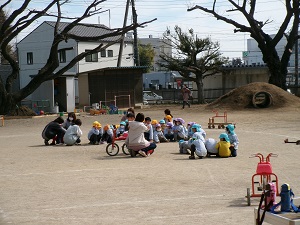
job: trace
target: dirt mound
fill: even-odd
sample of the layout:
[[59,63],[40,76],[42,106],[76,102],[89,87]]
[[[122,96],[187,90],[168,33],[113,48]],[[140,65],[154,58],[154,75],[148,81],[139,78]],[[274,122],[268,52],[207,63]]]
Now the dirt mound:
[[[274,108],[289,107],[294,106],[292,107],[299,106],[300,108],[300,98],[289,93],[278,87],[274,85],[262,82],[255,82],[240,87],[233,90],[222,96],[213,102],[205,106],[210,109],[213,108],[234,109],[255,108],[266,108],[270,107]],[[259,101],[263,101],[263,103],[259,103]]]
[[16,109],[9,112],[8,116],[36,116],[37,114],[31,109],[26,106],[21,106],[17,108]]

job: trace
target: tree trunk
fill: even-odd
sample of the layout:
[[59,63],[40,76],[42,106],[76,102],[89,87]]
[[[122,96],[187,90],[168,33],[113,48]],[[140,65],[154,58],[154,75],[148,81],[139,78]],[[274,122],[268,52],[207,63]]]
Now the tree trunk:
[[0,92],[0,115],[4,115],[8,114],[9,111],[15,109],[16,105],[17,102],[15,100],[11,94],[7,94],[3,93]]
[[280,66],[280,62],[278,63],[274,63],[270,62],[272,63],[267,63],[267,64],[269,68],[269,72],[270,70],[271,75],[269,79],[269,83],[277,86],[285,90],[286,90],[286,79],[287,69],[286,71],[282,71],[285,70]]
[[196,83],[198,91],[198,103],[201,104],[205,104],[206,102],[204,96],[203,80],[198,78],[197,82]]
[[286,70],[287,63],[283,62],[281,62],[276,51],[276,50],[273,52],[268,52],[265,54],[263,54],[267,56],[266,58],[264,55],[263,59],[264,61],[267,65],[271,74],[271,75],[269,79],[269,83],[277,86],[285,90],[286,90],[286,82],[287,68]]

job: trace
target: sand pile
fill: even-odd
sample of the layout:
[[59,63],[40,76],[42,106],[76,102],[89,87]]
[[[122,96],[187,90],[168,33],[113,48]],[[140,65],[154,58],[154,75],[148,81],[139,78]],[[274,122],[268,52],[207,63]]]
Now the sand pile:
[[233,90],[222,96],[213,102],[205,106],[210,109],[213,108],[234,109],[257,108],[257,104],[253,104],[253,97],[258,93],[262,92],[266,92],[271,101],[258,108],[272,108],[291,107],[295,107],[300,106],[300,98],[291,94],[288,92],[274,85],[262,82],[255,82],[240,87]]

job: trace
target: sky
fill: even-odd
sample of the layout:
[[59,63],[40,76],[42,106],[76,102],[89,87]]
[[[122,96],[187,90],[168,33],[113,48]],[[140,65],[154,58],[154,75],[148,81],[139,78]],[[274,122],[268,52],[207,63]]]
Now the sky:
[[[168,27],[172,32],[177,24],[184,32],[192,28],[197,35],[202,38],[210,37],[212,41],[220,43],[220,50],[223,55],[230,58],[235,58],[242,57],[242,52],[247,50],[246,40],[250,37],[248,33],[234,33],[235,27],[215,18],[209,14],[196,10],[188,12],[187,9],[193,6],[198,5],[211,9],[213,0],[192,0],[188,1],[182,0],[135,0],[135,6],[139,23],[151,20],[157,17],[157,20],[149,24],[143,28],[139,28],[137,32],[139,38],[146,38],[150,35],[155,38],[161,38]],[[285,5],[284,0],[257,0],[257,4],[255,17],[259,20],[265,21],[268,20],[272,22],[267,24],[264,29],[267,33],[272,34],[276,32],[282,22],[285,15]],[[87,19],[83,22],[90,23],[100,23],[113,28],[122,27],[124,22],[125,9],[126,5],[126,0],[108,0],[100,4],[104,12]],[[76,16],[80,15],[92,0],[71,0],[70,4],[66,5],[61,9],[64,16]],[[246,25],[244,17],[237,11],[228,12],[232,7],[227,0],[217,0],[216,7],[216,11],[223,16],[229,16],[230,18]],[[54,18],[47,17],[43,17],[38,20],[27,30],[18,37],[19,41],[31,31],[45,20],[54,20]],[[46,0],[32,0],[29,6],[32,9],[39,9],[45,5]],[[22,5],[23,0],[13,0],[11,5],[5,9],[11,12]],[[132,18],[131,7],[130,7],[127,24],[131,24]],[[235,2],[242,4],[242,0],[236,0]]]

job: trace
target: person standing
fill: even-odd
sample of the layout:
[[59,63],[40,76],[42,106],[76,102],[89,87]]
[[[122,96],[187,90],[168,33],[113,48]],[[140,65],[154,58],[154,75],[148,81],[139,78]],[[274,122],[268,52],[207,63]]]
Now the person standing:
[[184,84],[182,90],[181,90],[183,98],[183,104],[182,109],[184,109],[186,104],[189,106],[190,109],[190,105],[189,101],[188,101],[191,94],[191,92],[189,88]]

